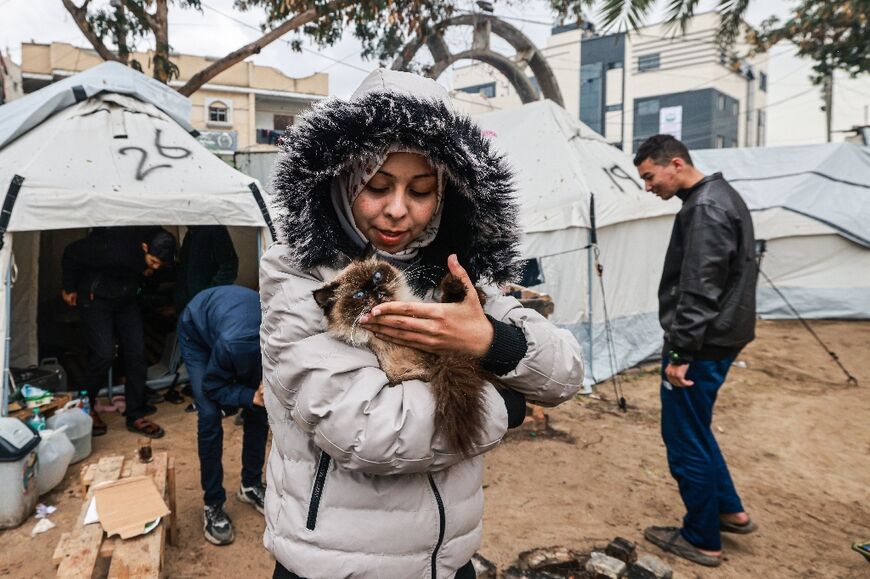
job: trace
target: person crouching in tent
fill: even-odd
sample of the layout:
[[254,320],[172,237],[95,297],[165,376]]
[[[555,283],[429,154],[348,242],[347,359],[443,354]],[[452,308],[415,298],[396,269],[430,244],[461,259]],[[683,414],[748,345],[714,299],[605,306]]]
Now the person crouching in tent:
[[147,367],[142,319],[137,298],[142,281],[161,268],[173,262],[176,250],[176,239],[163,228],[115,227],[96,229],[86,238],[73,242],[65,248],[62,259],[63,299],[68,305],[78,307],[86,330],[89,355],[85,378],[93,421],[94,436],[105,434],[107,427],[94,408],[99,389],[105,384],[114,353],[114,329],[118,333],[124,365],[125,376],[126,421],[128,430],[152,438],[163,437],[164,429],[144,417],[157,409],[146,405],[146,377]]

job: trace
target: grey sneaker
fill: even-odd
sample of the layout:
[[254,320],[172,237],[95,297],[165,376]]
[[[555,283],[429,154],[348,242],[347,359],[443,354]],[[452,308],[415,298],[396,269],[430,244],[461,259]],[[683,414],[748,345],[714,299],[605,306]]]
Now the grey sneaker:
[[265,514],[264,508],[265,488],[261,483],[250,487],[242,486],[238,492],[237,497],[240,501],[253,505],[260,513]]
[[226,545],[234,542],[234,533],[232,523],[230,519],[223,509],[223,505],[212,506],[206,505],[204,509],[203,518],[203,527],[205,538],[210,542],[216,545]]

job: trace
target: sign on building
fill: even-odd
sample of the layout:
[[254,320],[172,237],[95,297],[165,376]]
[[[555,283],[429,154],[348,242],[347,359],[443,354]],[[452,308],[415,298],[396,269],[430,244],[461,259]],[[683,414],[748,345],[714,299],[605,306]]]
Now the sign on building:
[[682,133],[682,106],[674,106],[670,107],[664,107],[659,110],[659,133],[671,135],[677,139],[682,141],[681,131]]
[[238,145],[238,135],[236,130],[230,131],[201,131],[197,138],[200,143],[210,150],[217,153],[227,153],[236,152]]

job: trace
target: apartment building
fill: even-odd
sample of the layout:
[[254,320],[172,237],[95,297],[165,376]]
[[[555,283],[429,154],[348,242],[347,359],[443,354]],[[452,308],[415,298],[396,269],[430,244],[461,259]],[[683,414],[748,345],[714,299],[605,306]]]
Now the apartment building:
[[[232,66],[204,85],[189,98],[192,102],[191,123],[200,133],[200,141],[218,154],[225,155],[257,148],[273,148],[287,126],[293,124],[296,116],[315,102],[326,97],[328,90],[328,74],[317,74],[303,78],[291,78],[276,69],[245,61]],[[21,76],[25,93],[30,93],[51,83],[101,63],[102,59],[95,51],[63,43],[39,44],[26,42],[22,47]],[[180,70],[180,77],[170,82],[170,86],[181,88],[192,75],[214,62],[213,58],[175,53],[170,59]],[[151,75],[151,52],[137,53],[130,56],[141,64],[146,75]]]
[[23,88],[20,67],[10,59],[8,51],[6,55],[0,54],[0,106],[23,95]]
[[[649,136],[658,133],[674,134],[692,148],[717,148],[764,145],[766,136],[767,56],[762,56],[737,63],[715,43],[720,20],[716,12],[697,15],[689,22],[684,35],[662,24],[648,26],[630,34],[620,33],[597,35],[591,27],[566,26],[553,28],[546,47],[542,49],[559,83],[567,109],[613,144],[630,152]],[[483,96],[496,108],[519,106],[520,102],[509,83],[488,65],[478,63],[454,71],[454,90]],[[734,52],[744,53],[745,46],[738,44]]]

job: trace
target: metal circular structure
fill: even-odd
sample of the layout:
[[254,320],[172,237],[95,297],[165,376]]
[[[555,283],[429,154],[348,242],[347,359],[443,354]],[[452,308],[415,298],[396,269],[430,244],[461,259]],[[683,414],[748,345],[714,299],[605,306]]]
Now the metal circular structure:
[[[551,69],[538,49],[519,29],[492,15],[473,13],[450,18],[436,25],[430,33],[414,39],[405,46],[391,66],[396,70],[406,70],[419,49],[425,44],[436,62],[425,71],[428,78],[437,79],[451,64],[464,59],[476,60],[489,64],[505,76],[515,89],[523,104],[539,100],[537,92],[524,71],[526,67],[530,68],[539,85],[542,97],[564,106],[560,89]],[[444,40],[444,34],[447,29],[456,26],[472,26],[474,31],[471,48],[453,54]],[[492,50],[489,39],[493,33],[510,44],[517,51],[512,58]]]

